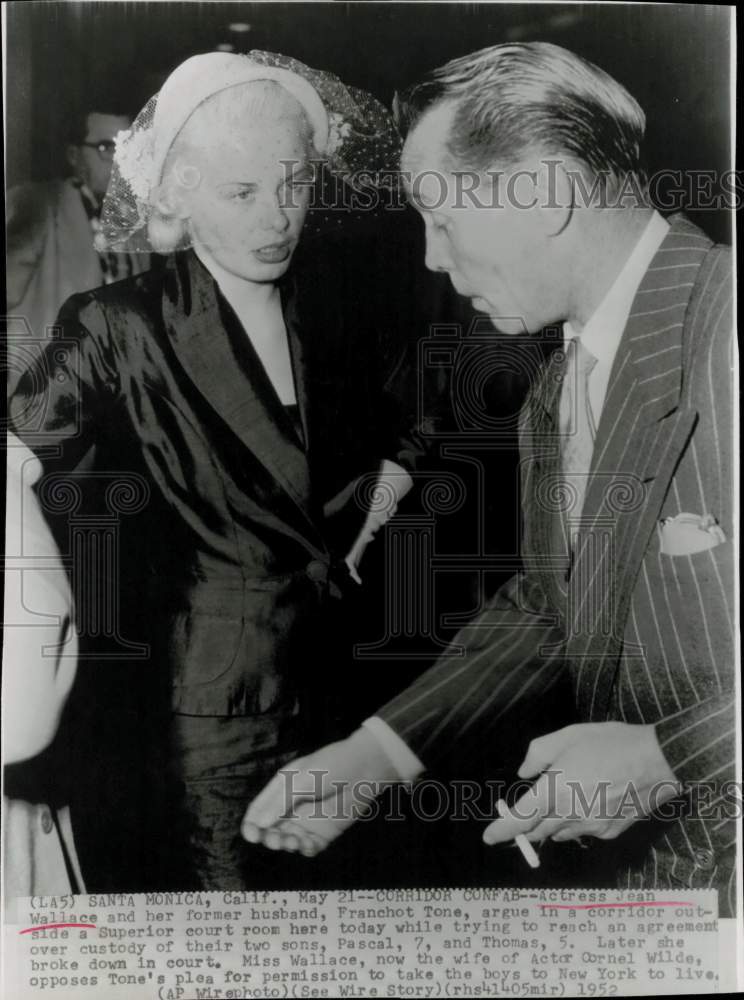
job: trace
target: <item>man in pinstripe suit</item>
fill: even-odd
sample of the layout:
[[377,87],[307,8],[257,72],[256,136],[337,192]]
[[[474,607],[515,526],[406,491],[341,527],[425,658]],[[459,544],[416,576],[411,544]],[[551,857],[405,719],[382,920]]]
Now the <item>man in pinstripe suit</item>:
[[[281,771],[247,811],[242,832],[270,847],[316,853],[353,820],[317,812],[318,800],[336,797],[341,781],[349,810],[355,802],[355,780],[407,780],[472,751],[498,759],[500,734],[508,717],[527,717],[561,677],[571,681],[580,722],[531,741],[518,774],[535,782],[513,807],[485,829],[485,843],[507,842],[520,832],[533,840],[612,839],[617,883],[632,888],[718,888],[721,916],[734,912],[734,863],[737,828],[735,709],[734,548],[732,453],[733,395],[731,256],[680,215],[665,221],[649,204],[639,153],[646,119],[633,97],[605,73],[557,46],[535,43],[496,46],[449,63],[407,94],[397,107],[407,134],[402,163],[411,198],[426,224],[428,267],[448,272],[454,286],[506,333],[563,322],[565,349],[554,352],[532,387],[520,417],[524,569],[503,587],[432,668],[349,737]],[[295,809],[286,817],[287,788]]]

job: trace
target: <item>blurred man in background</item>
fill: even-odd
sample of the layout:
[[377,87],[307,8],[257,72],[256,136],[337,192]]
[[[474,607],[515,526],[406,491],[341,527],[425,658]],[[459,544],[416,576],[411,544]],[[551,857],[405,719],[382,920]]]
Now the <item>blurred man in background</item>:
[[65,155],[71,173],[67,177],[18,185],[7,191],[7,272],[7,312],[10,317],[8,345],[8,392],[12,391],[21,372],[29,363],[29,340],[43,340],[46,329],[54,324],[60,306],[70,295],[121,279],[150,268],[150,255],[99,253],[94,246],[102,201],[110,178],[116,133],[129,128],[132,120],[111,102],[97,100],[72,120]]

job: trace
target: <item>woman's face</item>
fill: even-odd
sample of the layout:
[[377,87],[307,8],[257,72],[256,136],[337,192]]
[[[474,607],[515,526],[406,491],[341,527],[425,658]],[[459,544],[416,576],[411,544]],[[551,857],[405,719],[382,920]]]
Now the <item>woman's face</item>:
[[274,122],[260,121],[249,123],[230,139],[194,150],[186,166],[174,165],[187,189],[185,206],[193,244],[202,248],[224,269],[241,278],[260,283],[275,281],[287,270],[300,237],[307,211],[312,173],[307,141],[293,120],[289,118]]

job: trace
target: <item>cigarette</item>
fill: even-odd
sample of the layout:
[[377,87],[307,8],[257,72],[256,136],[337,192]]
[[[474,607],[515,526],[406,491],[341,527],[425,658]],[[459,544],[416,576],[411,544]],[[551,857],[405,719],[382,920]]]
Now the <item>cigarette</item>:
[[[540,864],[539,858],[532,845],[523,834],[518,834],[515,839],[514,843],[520,851],[525,860],[531,868],[538,868]],[[502,818],[510,818],[511,814],[504,800],[500,799],[496,804],[497,811]]]

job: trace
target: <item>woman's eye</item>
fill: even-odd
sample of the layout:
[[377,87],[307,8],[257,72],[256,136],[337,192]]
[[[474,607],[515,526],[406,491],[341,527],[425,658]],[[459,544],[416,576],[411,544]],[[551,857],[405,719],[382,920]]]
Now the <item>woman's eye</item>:
[[230,201],[236,201],[247,202],[254,199],[256,193],[254,188],[250,187],[237,187],[235,188],[223,188],[222,193],[223,197]]

